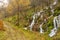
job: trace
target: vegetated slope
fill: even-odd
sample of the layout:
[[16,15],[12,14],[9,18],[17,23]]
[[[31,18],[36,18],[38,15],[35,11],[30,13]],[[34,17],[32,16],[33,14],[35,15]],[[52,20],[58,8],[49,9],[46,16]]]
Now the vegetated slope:
[[[7,29],[4,31],[0,31],[1,32],[0,35],[2,36],[0,40],[41,40],[39,39],[44,40],[45,40],[45,37],[42,37],[39,33],[35,33],[34,31],[34,33],[29,31],[27,31],[23,29],[19,29],[11,26],[11,24],[7,22],[4,22],[4,27]],[[2,35],[2,33],[3,33],[3,34]]]
[[[20,23],[20,27],[28,27],[32,20],[32,17],[34,15],[34,13],[39,12],[39,11],[37,11],[35,12],[34,10],[34,8],[30,9],[26,11],[23,11],[19,13],[19,23]],[[8,18],[6,18],[6,20],[14,24],[15,23],[16,26],[18,21],[18,15],[15,15]],[[59,14],[60,10],[59,10],[60,8],[59,8],[60,6],[59,6],[59,3],[55,6],[55,10],[54,10],[55,13],[54,13],[54,16],[52,18],[55,16],[59,15],[60,13]],[[50,9],[46,10],[46,12],[44,13],[44,17],[46,17],[46,18],[51,15],[52,13],[51,13]],[[41,21],[40,18],[36,19],[37,21],[36,22],[39,23]],[[49,26],[52,23],[50,22],[50,24],[49,24],[49,22],[48,23]],[[52,20],[54,20],[52,19]],[[42,18],[43,19],[43,18]],[[49,20],[49,19],[48,19]]]
[[[7,28],[7,30],[5,32],[3,32],[3,35],[1,31],[1,36],[4,35],[3,37],[1,37],[1,40],[6,40],[5,38],[8,38],[7,40],[12,40],[13,39],[13,40],[57,40],[60,39],[60,36],[59,35],[60,35],[60,32],[58,31],[58,32],[56,36],[54,36],[53,38],[51,38],[48,35],[49,32],[47,32],[42,35],[42,34],[39,33],[39,32],[31,32],[27,30],[27,31],[23,29],[24,27],[28,27],[31,22],[32,19],[32,16],[34,13],[36,9],[40,11],[40,9],[39,8],[41,7],[39,6],[39,8],[37,8],[34,10],[34,8],[31,8],[31,9],[27,10],[24,9],[25,11],[21,11],[19,16],[21,17],[19,19],[20,26],[19,27],[23,27],[23,28],[16,29],[15,26],[12,27],[10,24],[6,22],[4,23]],[[5,19],[7,21],[14,24],[14,25],[17,25],[17,22],[18,22],[18,15],[14,15],[15,13],[18,13],[18,9],[17,12],[16,11],[13,11],[13,12],[7,12],[12,14],[15,16],[11,16],[11,17]],[[60,14],[60,6],[58,4],[57,7],[55,8],[55,13],[54,13],[54,16],[52,18],[48,19],[48,23],[47,23],[49,27],[49,30],[51,30],[53,26],[52,26],[52,20],[54,16],[56,16]],[[38,22],[40,22],[40,18],[37,19],[36,20],[39,20],[37,21],[38,25],[36,24],[35,27],[37,27],[39,24]],[[44,15],[48,15],[49,14],[49,10],[47,11],[47,14]],[[44,29],[46,28],[45,26],[47,25],[45,24],[44,27],[43,27]],[[14,10],[15,10],[15,7]],[[16,8],[17,9],[17,8]],[[42,8],[41,9],[42,9]],[[10,9],[9,9],[10,10]],[[12,9],[11,10],[12,10]],[[7,10],[8,11],[8,10]],[[7,26],[8,26],[8,27]],[[18,27],[18,26],[17,26]],[[44,27],[45,27],[45,28]],[[5,35],[6,34],[6,35]],[[6,36],[7,35],[7,36]]]
[[0,31],[0,40],[55,40],[60,39],[60,35],[59,37],[60,33],[59,30],[57,34],[57,35],[51,38],[47,35],[48,33],[47,32],[43,34],[41,34],[37,32],[30,32],[29,30],[25,30],[22,28],[17,28],[16,26],[12,26],[14,25],[9,23],[9,22],[4,21],[4,23],[5,31]]

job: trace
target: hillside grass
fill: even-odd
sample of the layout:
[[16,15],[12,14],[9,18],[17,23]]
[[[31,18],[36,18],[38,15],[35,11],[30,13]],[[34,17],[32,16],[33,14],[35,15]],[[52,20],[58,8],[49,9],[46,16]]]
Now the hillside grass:
[[[22,36],[26,38],[23,40],[56,40],[60,39],[60,34],[59,30],[55,36],[51,38],[48,36],[48,32],[46,32],[42,34],[41,34],[38,32],[32,31],[32,32],[28,30],[24,30],[23,28],[17,28],[19,27],[14,25],[14,24],[8,23],[15,29],[16,29],[21,36],[19,37],[23,37]],[[6,36],[4,32],[5,31],[0,31],[0,40],[4,40]]]

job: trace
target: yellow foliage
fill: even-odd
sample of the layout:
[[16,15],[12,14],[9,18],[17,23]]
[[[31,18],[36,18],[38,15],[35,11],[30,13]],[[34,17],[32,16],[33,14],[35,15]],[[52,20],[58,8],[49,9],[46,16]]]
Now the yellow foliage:
[[20,4],[24,6],[26,6],[30,4],[30,1],[28,0],[20,0],[19,3]]
[[[23,10],[23,9],[29,8],[29,7],[25,7],[25,6],[28,6],[30,4],[30,1],[29,0],[19,0],[18,2],[17,0],[10,0],[10,2],[7,8],[6,8],[6,10],[8,13],[13,14],[13,13],[15,9],[17,10],[18,9],[18,5],[20,7],[22,6],[22,8],[19,8]],[[24,7],[24,8],[23,8]]]

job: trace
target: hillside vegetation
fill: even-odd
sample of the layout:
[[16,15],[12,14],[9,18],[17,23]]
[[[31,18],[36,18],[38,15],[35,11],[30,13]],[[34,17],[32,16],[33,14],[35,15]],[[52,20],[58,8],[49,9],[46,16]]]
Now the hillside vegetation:
[[[0,22],[0,40],[60,40],[60,36],[59,35],[60,35],[60,32],[59,31],[60,31],[60,27],[58,28],[58,30],[55,36],[52,37],[49,37],[49,34],[50,32],[54,28],[54,25],[53,25],[53,20],[55,16],[57,16],[60,15],[60,0],[58,0],[58,3],[56,5],[53,6],[53,9],[54,9],[54,14],[52,14],[52,12],[51,11],[52,9],[50,8],[50,4],[52,4],[54,2],[54,0],[20,0],[18,1],[18,0],[10,0],[9,4],[7,8],[5,8],[4,9],[3,8],[0,10],[0,18],[2,21]],[[43,17],[41,18],[41,15],[38,17],[36,15],[35,24],[33,25],[32,31],[30,31],[29,26],[30,25],[33,19],[34,14],[36,14],[42,10],[45,12],[42,12]],[[39,26],[41,23],[45,23],[42,25],[42,27],[44,31],[44,33],[41,34],[40,32],[40,29]],[[47,10],[45,9],[46,7],[49,8]],[[46,19],[46,21],[43,20]],[[51,15],[53,15],[52,17]],[[26,27],[27,29],[25,29]],[[51,16],[51,17],[50,16]]]

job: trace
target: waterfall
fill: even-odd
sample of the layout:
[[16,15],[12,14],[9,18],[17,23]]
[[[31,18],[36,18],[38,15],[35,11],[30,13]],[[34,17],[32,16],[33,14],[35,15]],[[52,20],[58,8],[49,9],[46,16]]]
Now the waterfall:
[[[51,37],[52,37],[56,34],[57,30],[58,25],[57,27],[58,23],[57,17],[54,17],[53,24],[54,22],[54,28],[52,29],[50,34],[48,35]],[[54,0],[53,4],[50,5],[51,11],[53,15],[54,13],[54,11],[53,6],[57,4],[57,0]]]
[[[39,15],[42,19],[43,15],[42,12],[45,12],[46,9],[47,11],[49,7],[50,7],[52,15],[51,16],[46,19],[48,19],[53,16],[54,12],[54,8],[53,7],[57,4],[57,0],[53,0],[55,1],[48,7],[45,7],[45,10],[40,10],[40,12],[37,12],[37,13],[33,15],[33,19],[30,25],[29,24],[30,30],[31,32],[32,30],[32,29],[35,23],[35,19],[39,17]],[[57,31],[57,24],[58,20],[57,22],[57,17],[54,17],[53,24],[54,22],[54,28],[52,29],[50,34],[48,35],[51,37],[55,35]],[[43,32],[44,30],[42,28],[44,22],[43,20],[42,25],[41,23],[39,27],[40,29],[40,33],[45,33]],[[45,21],[46,21],[46,20],[45,19]]]
[[57,17],[55,17],[53,21],[54,25],[54,28],[57,28],[57,22],[56,21]]
[[54,22],[54,28],[52,29],[50,34],[48,35],[51,37],[52,37],[56,34],[57,30],[57,17],[58,16],[54,17],[53,24]]
[[[35,19],[39,17],[41,14],[41,13],[45,11],[46,10],[41,10],[41,11],[36,13],[36,14],[33,15],[33,19],[30,25],[29,24],[30,30],[31,32],[32,30],[32,29],[35,23]],[[50,4],[51,12],[54,13],[54,9],[52,8],[55,4],[56,6],[57,1],[55,0],[53,4],[51,6]],[[47,9],[48,9],[48,7],[44,8]],[[42,17],[42,16],[41,15],[41,17]]]
[[53,28],[55,29],[52,29],[50,34],[48,35],[51,37],[52,37],[56,34],[57,30],[58,29]]
[[29,24],[30,30],[31,32],[32,30],[32,29],[35,23],[35,19],[39,17],[43,11],[42,9],[41,11],[36,13],[36,14],[33,15],[33,19],[30,25]]
[[40,24],[39,28],[40,26],[40,33],[43,33],[44,30],[42,28],[43,24],[44,23]]
[[30,26],[28,27],[30,27],[30,31],[32,31],[32,29],[35,23],[35,14],[33,17],[33,20]]
[[58,27],[60,27],[59,24],[60,26],[60,15],[59,15],[55,17],[54,18],[53,22],[54,24],[54,28],[52,29],[50,34],[48,35],[51,37],[53,37],[57,32]]

